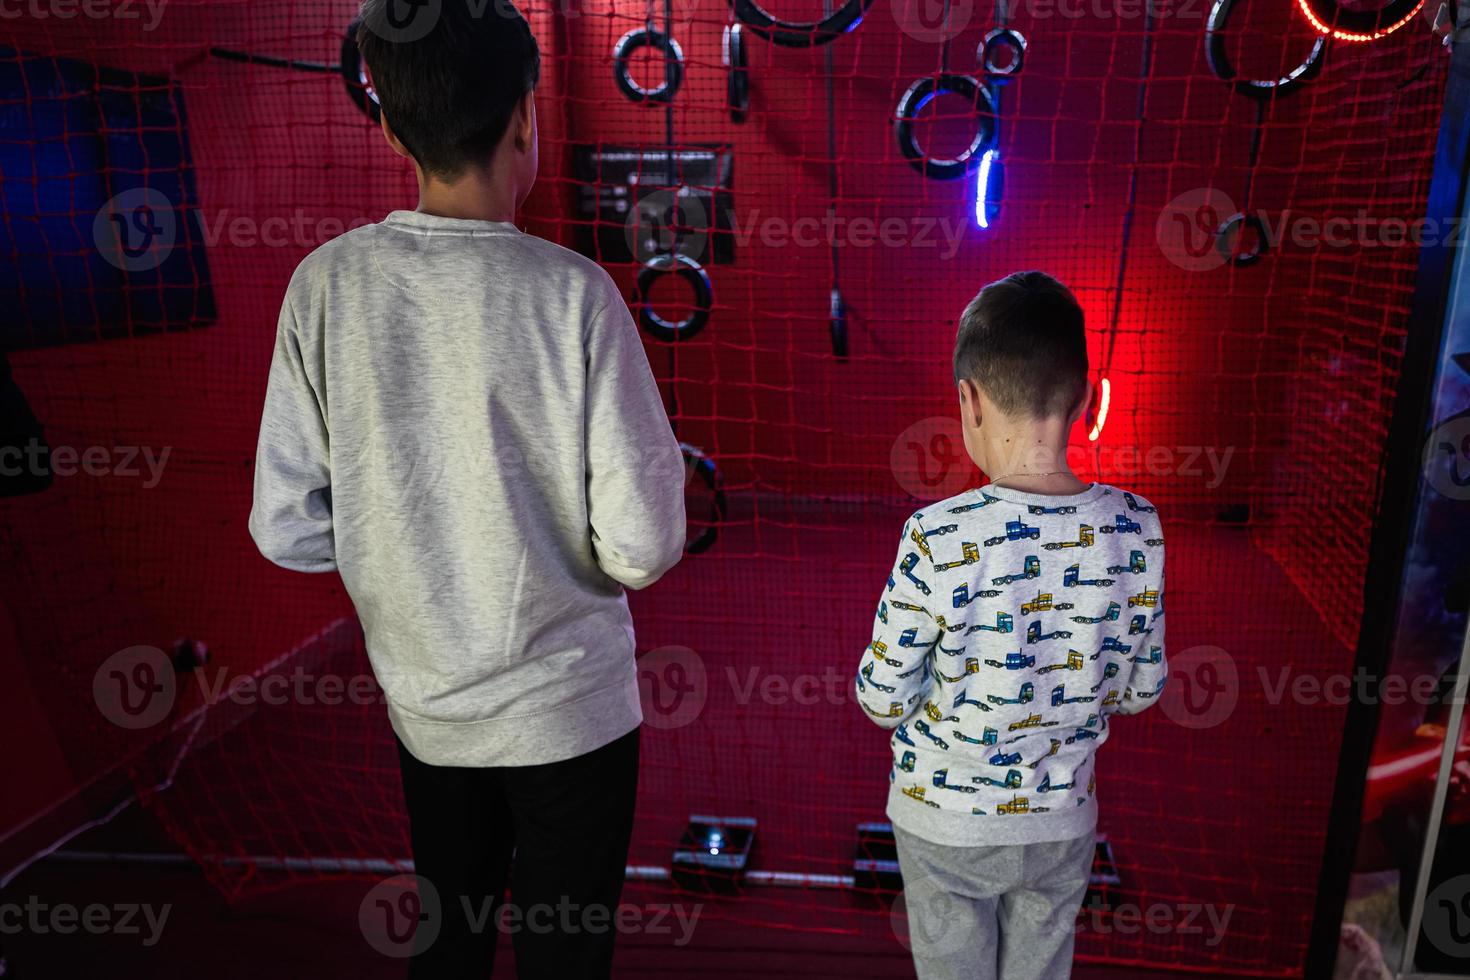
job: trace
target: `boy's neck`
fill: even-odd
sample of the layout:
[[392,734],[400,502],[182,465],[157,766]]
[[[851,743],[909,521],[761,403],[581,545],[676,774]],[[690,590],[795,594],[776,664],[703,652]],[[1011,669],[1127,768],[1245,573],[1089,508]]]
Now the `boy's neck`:
[[514,222],[517,204],[517,190],[512,180],[500,179],[492,167],[481,170],[470,170],[450,181],[419,175],[420,196],[416,210],[426,214],[449,218],[498,222]]
[[1070,495],[1085,491],[1090,485],[1077,477],[1070,468],[1067,457],[1068,437],[1072,423],[1059,420],[1044,420],[1007,426],[992,436],[987,447],[987,459],[991,471],[987,472],[991,484],[1021,492],[1048,495]]

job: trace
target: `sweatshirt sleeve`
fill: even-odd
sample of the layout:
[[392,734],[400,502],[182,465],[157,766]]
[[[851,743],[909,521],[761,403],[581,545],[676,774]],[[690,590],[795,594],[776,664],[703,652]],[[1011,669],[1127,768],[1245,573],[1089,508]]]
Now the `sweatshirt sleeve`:
[[872,638],[860,661],[856,683],[857,699],[870,718],[884,728],[896,728],[910,713],[929,688],[930,656],[943,631],[931,612],[934,571],[924,531],[917,515],[906,522],[895,563],[879,602]]
[[1167,681],[1168,672],[1165,654],[1165,620],[1164,547],[1162,543],[1162,533],[1155,524],[1154,530],[1159,540],[1156,550],[1150,557],[1150,571],[1157,576],[1157,598],[1146,629],[1132,657],[1132,669],[1117,711],[1123,714],[1138,714],[1157,702]]
[[286,569],[305,572],[328,572],[336,569],[332,511],[328,431],[320,396],[310,380],[303,351],[299,326],[288,295],[281,311],[269,375],[255,464],[254,497],[248,528],[262,555]]
[[638,333],[624,302],[609,283],[610,297],[589,323],[586,342],[586,477],[588,513],[594,551],[600,567],[613,579],[634,590],[651,585],[681,559],[686,539],[684,492],[685,469],[679,444],[675,439]]

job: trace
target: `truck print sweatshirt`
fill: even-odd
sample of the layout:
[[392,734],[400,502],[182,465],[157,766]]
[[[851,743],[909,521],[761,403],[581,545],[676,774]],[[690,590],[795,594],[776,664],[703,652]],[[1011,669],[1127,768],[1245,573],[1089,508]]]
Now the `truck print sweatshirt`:
[[864,711],[881,726],[893,729],[888,814],[895,825],[930,842],[954,846],[981,846],[1067,840],[1092,832],[1096,824],[1095,753],[1107,738],[1112,715],[1142,711],[1157,699],[1165,683],[1163,584],[1165,543],[1156,511],[1145,499],[1101,483],[1072,496],[1036,495],[992,485],[934,504],[908,519],[856,678],[857,696]]

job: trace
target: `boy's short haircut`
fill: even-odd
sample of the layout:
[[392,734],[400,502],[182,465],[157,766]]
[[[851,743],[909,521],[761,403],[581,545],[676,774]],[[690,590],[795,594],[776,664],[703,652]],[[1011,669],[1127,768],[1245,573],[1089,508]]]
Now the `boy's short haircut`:
[[1008,416],[1036,419],[1063,417],[1077,409],[1086,391],[1089,369],[1083,311],[1071,291],[1053,277],[1038,271],[1018,272],[985,286],[967,306],[960,319],[954,355],[955,381],[972,380]]
[[450,179],[470,168],[488,163],[510,123],[517,103],[539,81],[540,51],[529,25],[508,0],[497,0],[473,5],[466,0],[443,0],[414,7],[406,20],[394,7],[402,0],[363,0],[357,41],[384,114],[396,135],[427,174]]

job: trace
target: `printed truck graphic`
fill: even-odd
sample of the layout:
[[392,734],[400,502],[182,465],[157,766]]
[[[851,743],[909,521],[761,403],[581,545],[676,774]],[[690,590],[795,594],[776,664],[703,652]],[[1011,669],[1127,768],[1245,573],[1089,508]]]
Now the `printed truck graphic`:
[[983,785],[1014,789],[1019,787],[1022,783],[1022,773],[1016,769],[1009,769],[1005,777],[998,780],[991,777],[980,776],[972,777],[972,782]]
[[1066,697],[1064,685],[1058,685],[1052,690],[1051,701],[1052,706],[1058,706],[1073,703],[1086,703],[1096,700],[1095,696],[1089,695],[1084,696]]
[[1029,600],[1021,606],[1021,615],[1029,615],[1038,612],[1052,609],[1053,593],[1043,593],[1039,592],[1033,600]]
[[1106,534],[1119,533],[1141,533],[1142,529],[1140,524],[1130,519],[1125,514],[1117,514],[1113,524],[1104,526],[1099,529],[1100,533]]
[[1128,604],[1130,608],[1139,606],[1151,608],[1157,607],[1159,600],[1159,594],[1158,590],[1152,589],[1147,589],[1135,595],[1129,597]]
[[998,730],[986,725],[981,738],[977,739],[964,733],[958,729],[953,730],[952,734],[957,740],[972,744],[990,746],[997,744],[998,736]]
[[999,502],[1000,498],[990,496],[982,493],[982,498],[980,501],[952,508],[947,512],[954,514],[959,514],[973,511],[995,503]]
[[968,583],[962,583],[953,590],[952,599],[954,608],[959,609],[964,607],[979,598],[989,598],[998,596],[1002,594],[1002,590],[992,589],[980,590],[972,593]]
[[1087,524],[1080,524],[1077,540],[1071,541],[1049,542],[1043,545],[1044,550],[1058,550],[1070,548],[1081,548],[1092,547],[1094,543],[1094,528]]
[[1029,625],[1027,635],[1027,643],[1032,644],[1056,638],[1071,638],[1072,634],[1070,631],[1058,630],[1042,635],[1040,621],[1036,620]]
[[979,701],[967,698],[967,691],[961,691],[957,693],[952,706],[953,710],[957,710],[962,706],[966,705],[975,707],[982,711],[988,712],[993,710],[989,705]]
[[1018,519],[1007,522],[1005,533],[985,540],[984,545],[990,547],[1008,541],[1017,541],[1027,539],[1040,539],[1040,529],[1026,524]]
[[1016,698],[1006,698],[996,695],[987,695],[987,700],[994,704],[1029,704],[1034,698],[1034,684],[1028,681],[1022,684]]
[[1139,505],[1134,495],[1126,491],[1123,495],[1126,503],[1130,510],[1143,513],[1157,513],[1156,507],[1149,505]]
[[1120,604],[1112,600],[1104,613],[1096,617],[1078,616],[1071,617],[1073,622],[1084,624],[1096,624],[1108,621],[1116,621],[1120,618],[1121,610]]
[[1013,632],[1014,628],[1013,618],[1011,614],[1006,612],[997,612],[995,625],[978,624],[970,627],[966,633],[973,633],[983,631],[990,631],[1005,634]]
[[919,554],[910,551],[900,563],[900,571],[922,594],[927,596],[931,594],[931,588],[926,583],[914,574],[914,570],[919,564]]
[[966,657],[964,661],[964,666],[961,674],[951,677],[944,674],[936,667],[934,671],[935,675],[941,680],[947,683],[958,683],[965,675],[978,673],[980,665],[979,658],[973,657]]
[[1035,665],[1035,657],[1025,655],[1021,652],[1007,653],[1004,662],[990,659],[984,661],[986,665],[1007,670],[1016,670],[1027,669]]
[[953,791],[972,794],[978,792],[977,788],[973,786],[961,785],[951,785],[947,783],[948,769],[940,769],[935,771],[932,776],[933,784],[936,788],[948,789]]
[[1129,635],[1137,635],[1147,632],[1146,625],[1146,614],[1137,614],[1132,618],[1128,631]]
[[1110,566],[1107,570],[1108,574],[1142,573],[1146,571],[1146,561],[1144,552],[1137,550],[1131,550],[1128,566],[1120,565]]
[[996,806],[996,814],[1020,814],[1028,812],[1030,808],[1028,797],[1013,796],[1010,802],[1000,804]]
[[1021,573],[1002,576],[992,579],[992,585],[1006,585],[1021,580],[1039,577],[1040,573],[1039,557],[1032,555],[1027,555],[1024,561]]
[[1039,669],[1039,673],[1061,670],[1067,670],[1078,671],[1084,668],[1084,656],[1078,651],[1069,649],[1066,661],[1055,664],[1050,664]]
[[958,560],[939,563],[934,566],[937,571],[943,571],[975,563],[981,560],[979,548],[974,542],[962,542],[961,547],[962,557]]
[[1076,506],[1069,506],[1048,507],[1040,505],[1028,505],[1028,512],[1031,514],[1042,515],[1053,514],[1064,515],[1076,513]]
[[1080,564],[1074,564],[1064,570],[1063,586],[1068,587],[1092,586],[1105,587],[1114,585],[1114,580],[1109,578],[1093,579],[1080,579]]

